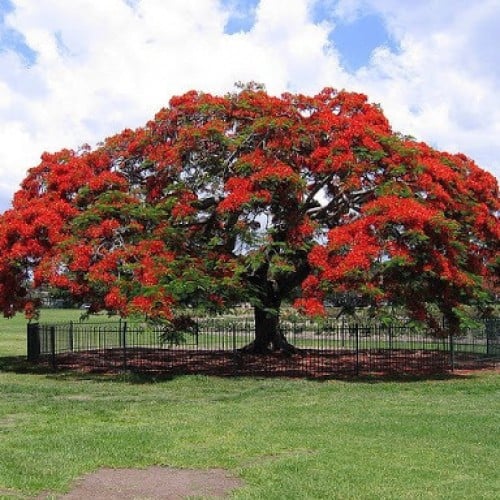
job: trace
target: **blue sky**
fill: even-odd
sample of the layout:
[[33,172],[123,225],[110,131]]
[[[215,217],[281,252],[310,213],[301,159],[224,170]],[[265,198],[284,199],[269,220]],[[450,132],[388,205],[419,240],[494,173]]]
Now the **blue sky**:
[[330,34],[329,39],[340,53],[342,64],[350,71],[355,71],[369,64],[373,51],[379,47],[386,47],[393,52],[397,52],[397,45],[386,29],[383,19],[375,14],[367,14],[349,22],[339,22],[335,27]]
[[223,0],[222,3],[223,7],[229,10],[230,12],[224,27],[224,32],[230,35],[240,32],[250,32],[256,21],[256,10],[259,4],[259,0]]
[[498,177],[500,172],[500,64],[499,47],[500,3],[496,0],[295,0],[51,0],[0,0],[0,211],[5,210],[28,168],[38,163],[41,152],[77,147],[83,143],[94,144],[124,128],[142,125],[173,96],[194,88],[220,94],[232,89],[234,82],[252,80],[264,83],[271,94],[287,91],[313,94],[328,86],[362,92],[382,106],[394,129],[427,142],[440,149],[464,153]]
[[4,51],[8,50],[13,51],[21,57],[26,63],[28,65],[35,63],[36,59],[36,52],[27,45],[23,35],[18,31],[5,24],[5,16],[14,9],[14,8],[10,0],[0,0],[0,51]]
[[[339,51],[343,66],[350,71],[355,71],[369,64],[372,53],[377,47],[385,46],[393,51],[397,51],[397,44],[388,31],[383,17],[369,9],[359,12],[352,18],[344,19],[340,16],[335,15],[334,3],[322,0],[311,5],[311,19],[317,23],[328,22],[332,23],[331,29],[328,34],[328,40]],[[256,11],[259,4],[259,0],[223,0],[222,4],[231,11],[224,28],[225,33],[232,34],[251,31],[256,21]]]

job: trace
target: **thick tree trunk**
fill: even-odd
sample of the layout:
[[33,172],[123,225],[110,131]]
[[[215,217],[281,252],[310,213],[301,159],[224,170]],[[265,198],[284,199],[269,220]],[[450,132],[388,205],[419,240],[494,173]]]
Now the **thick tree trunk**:
[[280,328],[280,309],[282,298],[287,297],[293,289],[301,283],[309,271],[309,265],[307,261],[307,253],[299,256],[296,266],[296,271],[274,279],[269,279],[269,262],[266,262],[252,274],[247,276],[248,282],[255,292],[257,303],[254,307],[255,331],[255,340],[240,350],[243,352],[257,353],[282,352],[289,354],[301,351],[287,341]]
[[272,352],[282,352],[290,354],[297,352],[297,349],[287,341],[280,328],[279,317],[281,299],[272,294],[267,296],[262,305],[254,308],[255,330],[255,337],[254,341],[243,348],[241,351],[262,354]]

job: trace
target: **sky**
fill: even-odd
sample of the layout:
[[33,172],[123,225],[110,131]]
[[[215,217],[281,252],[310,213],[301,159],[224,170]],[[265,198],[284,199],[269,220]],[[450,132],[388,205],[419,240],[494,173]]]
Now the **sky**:
[[316,94],[325,86],[365,93],[371,102],[380,104],[395,131],[412,136],[441,150],[464,153],[485,169],[500,177],[500,32],[500,0],[232,0],[0,0],[0,212],[6,209],[28,169],[39,163],[42,152],[78,147],[85,143],[94,145],[125,128],[142,127],[173,96],[194,89],[221,95],[234,89],[235,81],[264,83],[269,93],[278,95],[285,91]]

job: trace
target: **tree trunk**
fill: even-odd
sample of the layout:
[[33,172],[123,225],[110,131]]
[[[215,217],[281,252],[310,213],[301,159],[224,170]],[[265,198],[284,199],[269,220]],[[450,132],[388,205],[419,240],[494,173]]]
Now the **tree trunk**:
[[260,354],[275,352],[282,352],[290,354],[297,352],[297,349],[287,341],[280,328],[279,315],[281,302],[281,298],[272,291],[272,287],[268,287],[270,291],[264,298],[261,305],[254,307],[255,331],[255,337],[254,341],[242,348],[242,351]]

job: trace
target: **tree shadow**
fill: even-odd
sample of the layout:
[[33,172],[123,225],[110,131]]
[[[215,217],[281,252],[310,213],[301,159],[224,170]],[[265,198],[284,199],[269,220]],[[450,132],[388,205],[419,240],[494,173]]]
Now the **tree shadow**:
[[51,373],[51,369],[46,366],[32,363],[27,360],[26,356],[0,356],[0,372],[8,372],[20,374],[46,374]]
[[25,356],[2,356],[0,360],[0,372],[7,372],[21,374],[39,375],[59,380],[86,380],[100,382],[106,381],[115,382],[124,382],[134,384],[148,384],[169,381],[186,376],[195,376],[234,379],[264,379],[305,380],[317,382],[338,381],[353,383],[368,383],[372,384],[388,382],[407,383],[416,383],[426,381],[443,381],[475,378],[482,370],[495,370],[496,366],[478,367],[472,370],[442,370],[419,373],[391,372],[367,373],[357,373],[351,369],[350,370],[316,374],[298,369],[269,369],[268,364],[263,370],[255,366],[242,370],[233,370],[229,365],[193,364],[182,364],[178,366],[151,371],[140,367],[128,366],[126,370],[116,365],[90,368],[88,366],[74,365],[70,367],[61,365],[56,370],[47,361],[40,363],[34,363],[27,360]]

